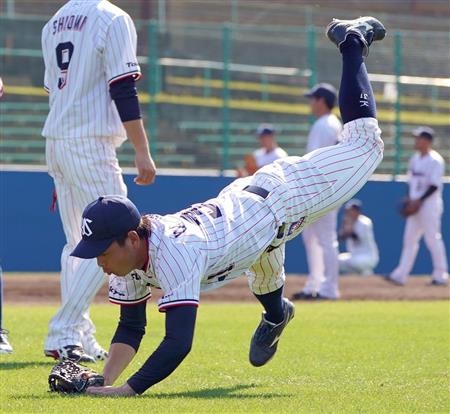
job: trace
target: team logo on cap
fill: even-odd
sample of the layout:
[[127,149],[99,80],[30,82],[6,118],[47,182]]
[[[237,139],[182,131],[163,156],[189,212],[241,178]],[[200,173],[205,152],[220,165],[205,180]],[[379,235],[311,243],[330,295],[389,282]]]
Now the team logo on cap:
[[87,218],[83,218],[83,220],[81,228],[82,232],[82,236],[91,236],[93,233],[89,225],[93,221]]

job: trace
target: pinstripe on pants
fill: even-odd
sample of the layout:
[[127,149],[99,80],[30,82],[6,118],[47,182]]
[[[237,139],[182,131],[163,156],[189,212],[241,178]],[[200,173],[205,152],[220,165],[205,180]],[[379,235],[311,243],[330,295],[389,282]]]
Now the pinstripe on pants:
[[116,156],[113,139],[109,138],[99,139],[86,138],[84,139],[47,139],[46,146],[46,155],[49,172],[53,179],[58,197],[59,211],[66,239],[66,244],[63,249],[61,257],[61,307],[49,324],[49,330],[44,349],[55,349],[68,345],[81,345],[82,335],[92,335],[95,331],[95,327],[89,317],[89,306],[105,279],[102,271],[97,265],[96,260],[82,260],[69,255],[81,238],[80,228],[82,213],[86,205],[102,195],[109,194],[126,195],[127,191]]

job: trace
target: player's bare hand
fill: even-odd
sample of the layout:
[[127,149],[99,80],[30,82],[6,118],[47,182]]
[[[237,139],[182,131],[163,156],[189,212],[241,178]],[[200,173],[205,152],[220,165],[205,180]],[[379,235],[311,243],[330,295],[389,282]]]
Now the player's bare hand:
[[136,395],[133,389],[126,383],[120,387],[107,386],[101,387],[91,387],[87,388],[86,393],[90,395],[107,396],[132,396]]
[[153,183],[155,179],[156,171],[155,163],[152,158],[148,152],[141,153],[137,153],[135,157],[135,164],[139,174],[135,177],[134,182],[139,185],[149,185]]

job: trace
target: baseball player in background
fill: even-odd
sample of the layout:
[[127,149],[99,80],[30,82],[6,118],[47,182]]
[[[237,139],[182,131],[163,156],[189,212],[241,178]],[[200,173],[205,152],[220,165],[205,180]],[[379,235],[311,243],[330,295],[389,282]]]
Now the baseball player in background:
[[[46,157],[49,173],[53,178],[58,199],[60,215],[67,243],[63,249],[61,259],[61,308],[51,320],[44,350],[46,356],[91,363],[96,359],[106,359],[107,353],[97,342],[94,336],[95,328],[88,314],[88,308],[98,290],[104,282],[104,273],[97,265],[95,260],[83,261],[69,255],[80,239],[79,226],[84,206],[103,194],[127,195],[127,191],[116,156],[116,149],[128,136],[136,151],[135,162],[138,172],[135,182],[140,185],[150,184],[154,180],[155,167],[149,152],[148,142],[141,118],[135,82],[141,75],[136,56],[137,37],[134,25],[129,15],[106,0],[70,0],[49,21],[42,30],[42,45],[45,67],[44,87],[49,94],[50,110],[42,133],[46,140]],[[83,234],[90,234],[90,223],[86,220],[83,225]]]
[[275,128],[270,124],[261,124],[256,131],[260,144],[260,148],[256,150],[250,156],[250,154],[245,157],[245,167],[237,170],[238,177],[245,177],[253,174],[260,168],[278,159],[288,156],[287,152],[280,147],[278,145],[275,138]]
[[[275,354],[282,332],[294,315],[294,305],[283,296],[284,274],[284,243],[299,234],[304,228],[349,199],[364,185],[382,159],[383,147],[377,120],[374,97],[363,60],[372,41],[384,39],[385,29],[379,21],[369,16],[352,21],[333,20],[327,28],[327,35],[339,48],[344,59],[340,95],[340,106],[344,127],[341,142],[337,145],[318,149],[302,157],[285,157],[259,169],[253,176],[237,179],[216,197],[177,213],[164,216],[154,215],[141,216],[134,205],[125,197],[115,196],[101,197],[87,206],[81,223],[89,223],[89,231],[85,231],[72,255],[84,259],[95,258],[106,273],[116,275],[110,279],[110,300],[121,305],[120,320],[112,341],[109,357],[104,368],[105,387],[89,387],[87,393],[105,395],[137,395],[170,375],[190,352],[201,291],[218,287],[241,275],[247,275],[250,288],[265,310],[251,340],[249,356],[251,365],[259,367],[267,363]],[[164,294],[157,305],[166,317],[166,334],[160,345],[136,373],[122,387],[111,386],[132,360],[138,349],[145,331],[146,319],[146,302],[150,295],[150,286],[161,288]]]
[[0,354],[9,354],[13,352],[13,349],[8,340],[8,334],[9,332],[5,329],[3,329],[3,318],[2,320],[3,313],[2,315],[3,307],[3,281],[2,270],[0,266]]
[[[0,266],[0,354],[8,354],[13,352],[13,349],[8,340],[8,334],[9,332],[5,329],[3,329],[2,321],[3,299],[3,281],[2,270]],[[0,98],[2,98],[4,89],[3,88],[3,82],[0,76]]]
[[339,233],[339,240],[346,242],[347,251],[338,255],[340,273],[358,273],[364,275],[371,275],[379,260],[379,255],[373,231],[373,225],[370,218],[362,214],[362,204],[360,200],[352,199],[345,204],[345,209],[344,216]]
[[399,285],[404,285],[407,281],[414,264],[418,250],[420,239],[424,236],[426,245],[431,253],[433,268],[431,285],[448,285],[448,267],[446,254],[441,232],[441,218],[443,213],[442,180],[445,169],[445,164],[441,155],[432,149],[432,143],[435,132],[429,127],[419,127],[413,131],[416,152],[412,157],[409,163],[408,176],[409,191],[408,195],[412,209],[412,214],[407,217],[403,240],[403,246],[399,264],[391,274],[387,276],[387,280]]
[[[338,279],[338,245],[336,229],[337,225],[337,210],[333,210],[305,229],[302,235],[305,247],[309,273],[303,290],[292,295],[294,300],[335,299],[339,298]],[[310,99],[311,112],[317,118],[308,136],[307,153],[320,148],[335,145],[339,140],[342,128],[342,124],[332,112],[336,102],[336,89],[328,83],[317,84],[306,96]]]

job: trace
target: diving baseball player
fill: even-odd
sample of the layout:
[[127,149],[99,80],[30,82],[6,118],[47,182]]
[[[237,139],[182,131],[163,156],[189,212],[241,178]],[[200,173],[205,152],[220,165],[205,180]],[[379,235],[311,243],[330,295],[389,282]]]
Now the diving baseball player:
[[360,200],[352,199],[345,204],[345,211],[343,221],[339,233],[339,239],[346,242],[347,252],[340,253],[338,257],[340,273],[358,273],[364,275],[372,275],[375,268],[379,260],[379,255],[373,231],[373,225],[370,218],[362,214],[362,204]]
[[[154,179],[155,167],[149,152],[147,138],[141,118],[135,83],[141,75],[136,56],[136,31],[130,16],[106,0],[70,0],[49,21],[42,30],[42,45],[45,67],[44,87],[49,94],[50,109],[42,134],[46,139],[46,157],[49,173],[54,181],[66,242],[61,258],[61,307],[49,324],[49,330],[44,349],[45,356],[84,362],[93,362],[97,359],[106,359],[107,353],[97,342],[94,336],[95,328],[89,316],[88,309],[96,293],[105,280],[103,271],[97,266],[95,260],[83,261],[69,255],[80,239],[79,228],[83,207],[103,194],[127,195],[127,191],[116,156],[116,149],[128,136],[136,151],[135,162],[138,172],[135,182],[140,185],[150,184]],[[82,234],[88,234],[90,229],[86,226]]]
[[[305,285],[301,291],[293,295],[293,300],[337,299],[339,295],[338,282],[338,246],[336,229],[337,225],[337,209],[328,213],[304,230],[302,234],[307,258],[309,274]],[[339,140],[342,128],[342,124],[332,111],[336,101],[336,89],[328,83],[320,83],[304,96],[310,98],[311,111],[317,119],[313,125],[308,137],[307,152],[336,144]]]
[[[263,366],[275,355],[282,332],[294,315],[294,305],[283,297],[284,273],[284,243],[299,234],[304,228],[349,199],[363,186],[382,159],[383,147],[375,111],[375,102],[363,60],[373,40],[381,40],[385,35],[385,29],[379,21],[371,17],[350,21],[335,20],[327,27],[327,35],[339,48],[343,57],[343,70],[340,93],[340,106],[344,127],[341,143],[316,150],[303,157],[285,157],[264,167],[250,177],[238,179],[222,191],[217,197],[170,215],[140,215],[135,206],[123,196],[102,196],[87,206],[82,217],[83,237],[71,255],[86,259],[95,258],[106,273],[115,275],[110,281],[110,300],[121,305],[121,317],[110,347],[110,354],[104,369],[105,387],[88,387],[88,393],[106,395],[133,395],[142,393],[171,374],[188,354],[192,344],[200,291],[218,287],[243,274],[248,277],[250,288],[265,309],[262,319],[251,340],[249,358],[252,365]],[[121,387],[111,386],[134,357],[145,331],[146,319],[146,304],[152,286],[161,288],[165,294],[158,302],[159,310],[166,313],[166,334],[160,345],[137,372]]]
[[409,198],[413,213],[407,217],[403,240],[403,246],[399,264],[387,278],[387,280],[399,285],[405,285],[415,261],[419,246],[420,239],[424,236],[425,243],[431,254],[433,269],[431,285],[448,285],[448,268],[446,252],[441,233],[441,219],[443,212],[442,185],[442,178],[444,174],[445,164],[441,155],[432,149],[432,143],[435,132],[429,127],[420,127],[413,131],[416,152],[411,158],[408,171]]

